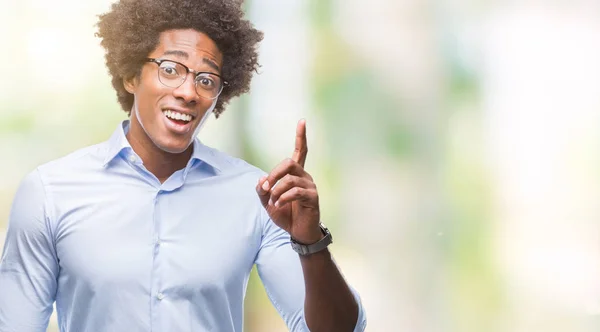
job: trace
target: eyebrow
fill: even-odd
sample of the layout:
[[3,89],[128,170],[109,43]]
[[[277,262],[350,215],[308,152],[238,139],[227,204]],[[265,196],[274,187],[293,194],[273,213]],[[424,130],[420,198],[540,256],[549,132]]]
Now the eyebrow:
[[[190,55],[186,52],[179,50],[168,50],[163,53],[163,56],[170,55],[172,55],[186,59],[188,59]],[[208,65],[209,66],[213,69],[220,72],[220,68],[219,67],[215,62],[208,58],[203,57],[202,60],[203,63]]]

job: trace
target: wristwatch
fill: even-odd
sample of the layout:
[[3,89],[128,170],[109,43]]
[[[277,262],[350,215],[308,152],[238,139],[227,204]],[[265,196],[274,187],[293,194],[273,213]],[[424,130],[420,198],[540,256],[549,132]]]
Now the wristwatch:
[[330,232],[323,223],[318,224],[324,236],[321,240],[313,244],[305,245],[307,244],[302,244],[298,242],[291,238],[291,245],[294,250],[299,254],[304,256],[316,253],[325,249],[333,242],[332,236]]

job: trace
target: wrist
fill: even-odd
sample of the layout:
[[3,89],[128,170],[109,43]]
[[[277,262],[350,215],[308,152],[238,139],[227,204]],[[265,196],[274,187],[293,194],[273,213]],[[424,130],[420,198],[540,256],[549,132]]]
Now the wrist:
[[297,236],[290,234],[290,236],[293,241],[303,245],[310,245],[314,244],[318,242],[325,237],[326,234],[322,231],[319,225],[318,225],[310,231],[298,236]]
[[[298,254],[303,255],[310,255],[324,250],[333,242],[331,233],[329,231],[322,223],[319,223],[319,235],[307,234],[311,236],[304,237],[300,239],[291,236],[291,246]],[[301,242],[299,241],[308,241],[306,242]]]

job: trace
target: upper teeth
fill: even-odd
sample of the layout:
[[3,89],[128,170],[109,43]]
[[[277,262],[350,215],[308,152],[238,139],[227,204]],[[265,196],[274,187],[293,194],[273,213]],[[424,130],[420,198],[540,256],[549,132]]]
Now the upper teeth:
[[168,117],[175,120],[179,120],[188,122],[192,120],[192,116],[187,114],[185,114],[170,110],[163,111],[165,112],[163,113]]

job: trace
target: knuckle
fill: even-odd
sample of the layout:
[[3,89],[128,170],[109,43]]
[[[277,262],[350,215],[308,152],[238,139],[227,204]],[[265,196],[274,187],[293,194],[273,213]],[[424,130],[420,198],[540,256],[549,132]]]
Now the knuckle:
[[294,177],[289,174],[286,174],[284,178],[285,182],[291,184],[295,183],[295,181]]

